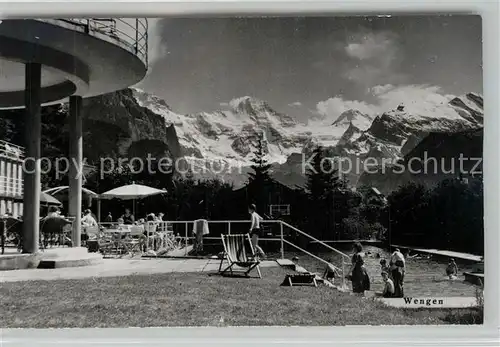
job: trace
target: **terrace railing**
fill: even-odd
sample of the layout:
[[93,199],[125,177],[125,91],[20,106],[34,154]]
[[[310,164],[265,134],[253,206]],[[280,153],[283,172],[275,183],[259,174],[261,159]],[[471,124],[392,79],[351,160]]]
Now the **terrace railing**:
[[148,22],[146,18],[63,18],[54,20],[42,19],[37,20],[50,22],[54,23],[54,21],[69,24],[78,27],[87,34],[92,35],[103,35],[125,47],[141,59],[147,68],[148,65]]
[[[346,266],[350,263],[350,257],[346,254],[297,228],[281,220],[263,220],[261,223],[264,230],[264,235],[258,241],[265,243],[270,242],[279,243],[279,253],[278,258],[285,259],[286,248],[291,249],[299,253],[307,255],[323,266],[330,265],[342,274],[342,283],[345,287]],[[159,223],[155,221],[155,224],[161,226],[162,230],[167,230],[173,234],[175,238],[181,240],[184,250],[184,256],[188,255],[188,245],[196,238],[193,232],[194,226],[194,221],[165,221]],[[238,234],[247,233],[251,222],[246,220],[207,220],[211,234]],[[309,250],[305,250],[306,246],[301,246],[297,245],[299,238],[303,244],[314,244],[315,248],[321,247],[323,250],[320,252]],[[220,237],[209,236],[205,236],[202,241],[216,241],[217,244],[221,243]],[[328,257],[323,255],[328,253]]]

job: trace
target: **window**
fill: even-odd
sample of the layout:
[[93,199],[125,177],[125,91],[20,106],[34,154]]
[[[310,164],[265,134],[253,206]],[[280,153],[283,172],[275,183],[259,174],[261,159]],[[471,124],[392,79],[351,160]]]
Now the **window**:
[[273,216],[286,216],[290,215],[290,205],[288,204],[282,204],[278,205],[270,205],[270,215]]

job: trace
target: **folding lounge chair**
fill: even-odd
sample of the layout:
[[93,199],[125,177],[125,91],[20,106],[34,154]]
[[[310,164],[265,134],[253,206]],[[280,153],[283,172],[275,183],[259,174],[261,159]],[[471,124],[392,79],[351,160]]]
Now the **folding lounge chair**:
[[[235,272],[238,273],[242,273],[247,277],[254,268],[258,271],[259,278],[262,278],[259,266],[260,261],[255,258],[255,253],[249,235],[245,234],[240,234],[238,235],[221,235],[225,255],[221,260],[219,271],[220,274],[225,274],[229,271],[231,275]],[[223,263],[226,258],[229,265],[222,270]],[[236,266],[243,269],[243,270],[232,268]],[[246,244],[248,247],[248,254]]]

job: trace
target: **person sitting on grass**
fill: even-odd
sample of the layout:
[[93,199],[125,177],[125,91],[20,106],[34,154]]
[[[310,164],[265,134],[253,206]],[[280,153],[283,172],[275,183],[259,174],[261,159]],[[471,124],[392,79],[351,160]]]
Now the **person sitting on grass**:
[[454,259],[452,258],[451,258],[446,268],[446,274],[449,278],[450,279],[456,279],[458,276],[458,268],[456,263]]
[[389,298],[394,297],[395,291],[394,283],[393,282],[389,277],[389,275],[387,271],[382,271],[381,274],[384,283],[384,287],[383,292],[378,295],[381,296],[385,298]]
[[328,264],[325,269],[323,276],[324,279],[334,283],[335,278],[337,278],[341,277],[339,273],[335,267],[331,264]]

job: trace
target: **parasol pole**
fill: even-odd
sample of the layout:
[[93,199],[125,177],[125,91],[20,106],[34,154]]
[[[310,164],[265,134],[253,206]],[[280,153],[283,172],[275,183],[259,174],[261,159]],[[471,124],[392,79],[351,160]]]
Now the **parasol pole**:
[[97,198],[97,216],[98,222],[100,225],[101,221],[101,199],[99,198]]
[[[134,221],[136,217],[135,212],[135,196],[133,199],[133,210],[132,214],[134,218]],[[132,184],[133,186],[135,183],[135,181],[133,181]]]

